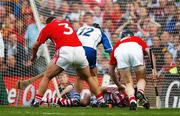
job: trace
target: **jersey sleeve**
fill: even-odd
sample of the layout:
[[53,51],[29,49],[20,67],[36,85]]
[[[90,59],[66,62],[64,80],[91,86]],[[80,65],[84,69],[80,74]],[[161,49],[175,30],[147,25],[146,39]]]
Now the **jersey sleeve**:
[[147,44],[144,40],[141,39],[141,45],[143,49],[144,52],[146,48],[149,48]]
[[138,44],[142,46],[143,51],[145,51],[146,48],[149,48],[146,42],[142,39],[138,37],[136,37],[138,42]]
[[42,44],[47,40],[49,35],[48,32],[48,27],[46,25],[41,31],[37,39],[37,41],[41,44]]
[[114,53],[115,49],[119,46],[120,42],[119,40],[118,42],[116,42],[110,55],[110,59],[109,64],[112,65],[116,65],[117,63],[115,56],[114,58]]
[[105,50],[105,52],[109,52],[108,53],[112,52],[112,46],[110,40],[105,33],[101,31],[102,37],[101,36],[101,41]]

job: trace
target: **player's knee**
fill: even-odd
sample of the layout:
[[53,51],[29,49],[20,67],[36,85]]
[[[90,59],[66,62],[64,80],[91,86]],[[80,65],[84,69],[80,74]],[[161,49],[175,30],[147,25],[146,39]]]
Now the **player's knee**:
[[141,65],[134,67],[134,70],[138,72],[144,72],[145,70],[145,66],[144,65]]
[[135,71],[137,79],[145,79],[146,75],[146,69],[144,65],[143,66],[139,66],[135,67]]

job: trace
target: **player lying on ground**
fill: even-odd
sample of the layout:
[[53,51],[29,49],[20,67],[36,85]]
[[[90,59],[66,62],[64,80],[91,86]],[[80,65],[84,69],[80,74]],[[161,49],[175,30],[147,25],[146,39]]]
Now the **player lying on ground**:
[[[103,91],[104,89],[103,94],[104,98],[107,104],[111,104],[112,106],[123,107],[129,106],[128,98],[126,94],[126,93],[119,91],[117,87],[107,87],[109,86],[103,88]],[[97,101],[96,97],[92,94],[91,93],[89,89],[83,89],[81,93],[81,99],[80,101],[82,106],[86,106],[91,105],[89,106],[96,107],[97,105]]]
[[59,89],[60,93],[62,98],[54,97],[56,98],[43,98],[42,102],[44,103],[53,104],[57,104],[61,106],[79,106],[80,104],[80,94],[77,92],[76,91],[74,88],[74,84],[71,83],[67,80],[69,79],[67,74],[65,73],[60,74],[58,77],[55,78],[58,78],[60,80]]
[[[93,95],[92,94],[89,89],[83,89],[81,93],[82,94],[77,93],[75,89],[74,90],[74,85],[68,81],[68,75],[65,73],[64,73],[59,76],[58,77],[60,81],[59,88],[59,90],[61,94],[62,98],[54,97],[56,98],[43,98],[43,103],[53,104],[57,104],[61,106],[89,106],[89,105],[93,107],[97,107],[98,105],[98,103],[96,97]],[[126,94],[124,92],[120,92],[117,87],[113,87],[107,86],[108,87],[103,87],[103,96],[105,100],[106,103],[111,104],[114,106],[123,107],[128,106],[128,98]]]
[[[89,89],[83,89],[80,95],[79,93],[78,93],[73,89],[72,84],[68,84],[64,90],[61,92],[66,93],[64,95],[61,93],[62,94],[62,98],[54,97],[56,98],[43,98],[43,103],[53,104],[57,104],[61,106],[87,106],[98,107],[98,103],[96,97],[93,95],[92,94]],[[112,104],[112,106],[123,107],[125,107],[129,105],[128,98],[126,94],[119,91],[118,91],[117,87],[106,87],[103,92],[103,96],[107,104]],[[68,88],[68,91],[65,90]],[[70,88],[72,89],[69,89]]]

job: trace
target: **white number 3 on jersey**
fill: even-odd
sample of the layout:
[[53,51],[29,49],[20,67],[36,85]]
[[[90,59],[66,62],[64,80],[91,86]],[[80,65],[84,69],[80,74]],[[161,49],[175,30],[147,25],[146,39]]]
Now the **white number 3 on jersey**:
[[64,33],[65,35],[69,35],[73,33],[73,29],[70,27],[69,26],[67,23],[59,23],[58,26],[60,26],[64,25],[64,28],[68,29],[70,31],[64,31]]

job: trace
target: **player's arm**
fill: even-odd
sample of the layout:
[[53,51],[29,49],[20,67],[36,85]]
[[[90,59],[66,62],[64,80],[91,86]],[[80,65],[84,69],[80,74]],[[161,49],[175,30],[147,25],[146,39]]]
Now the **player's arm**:
[[74,89],[74,87],[71,83],[70,85],[66,86],[64,90],[61,92],[61,96],[62,96],[67,93]]
[[50,27],[46,26],[41,30],[41,31],[36,42],[33,44],[32,51],[32,56],[31,61],[33,62],[37,57],[37,53],[38,49],[42,43],[43,44],[48,38],[49,32],[48,28]]
[[115,71],[116,65],[117,67],[117,62],[115,57],[114,56],[115,49],[118,47],[121,42],[119,41],[117,41],[114,46],[111,54],[110,55],[109,70],[109,74],[113,81],[117,86],[120,91],[124,91],[125,88],[122,86],[118,78],[119,78],[116,73]]
[[110,53],[112,52],[112,45],[110,41],[110,40],[105,33],[101,31],[102,37],[101,36],[101,41],[105,50],[105,52]]
[[114,48],[113,49],[111,54],[110,55],[109,69],[109,74],[115,84],[119,87],[120,86],[120,82],[118,81],[117,76],[115,71],[116,65],[117,67],[117,62],[115,57],[114,56],[114,52],[116,48],[118,45],[119,44],[115,44]]
[[125,87],[120,83],[120,79],[119,78],[121,77],[118,77],[115,71],[116,65],[109,65],[109,74],[114,83],[117,85],[119,91],[124,92],[125,91]]
[[39,42],[35,42],[33,45],[32,50],[32,56],[31,61],[34,62],[37,57],[37,53],[38,49],[39,48],[41,44]]
[[115,64],[113,65],[109,65],[109,74],[111,77],[113,81],[118,87],[118,89],[121,85],[119,81],[115,71],[116,65]]

